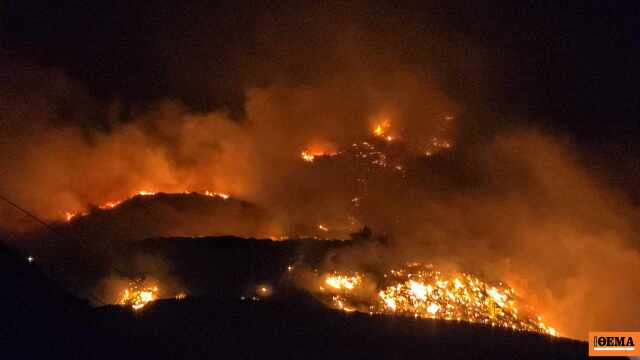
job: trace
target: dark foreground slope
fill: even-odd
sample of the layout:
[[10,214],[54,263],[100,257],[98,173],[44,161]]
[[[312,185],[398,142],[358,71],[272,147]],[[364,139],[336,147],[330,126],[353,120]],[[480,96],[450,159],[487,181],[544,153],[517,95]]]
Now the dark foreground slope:
[[137,312],[116,305],[93,309],[69,295],[66,291],[48,279],[36,267],[6,248],[0,251],[2,269],[0,276],[3,284],[1,309],[0,356],[4,358],[102,358],[106,359],[149,358],[355,358],[420,358],[563,359],[582,359],[586,357],[586,343],[453,322],[411,319],[339,312],[325,308],[309,296],[290,287],[277,288],[272,297],[256,301],[217,294],[179,300],[161,300]]
[[265,239],[243,238],[232,236],[191,238],[189,237],[148,239],[131,247],[125,255],[119,259],[119,264],[128,270],[141,276],[152,276],[165,283],[175,282],[191,294],[199,295],[204,294],[219,297],[232,297],[236,298],[249,292],[257,285],[265,283],[275,285],[287,280],[289,266],[319,267],[326,259],[338,257],[343,249],[365,245],[358,241],[299,239],[276,241]]
[[220,355],[231,358],[303,358],[307,359],[408,358],[478,358],[509,359],[517,358],[538,359],[585,359],[586,344],[580,342],[462,324],[367,315],[359,313],[345,313],[314,306],[313,301],[301,294],[284,299],[257,301],[199,299],[159,302],[139,313],[119,308],[105,308],[98,311],[99,324],[103,332],[122,335],[126,340],[126,345],[140,355],[169,356],[192,358],[214,357]]

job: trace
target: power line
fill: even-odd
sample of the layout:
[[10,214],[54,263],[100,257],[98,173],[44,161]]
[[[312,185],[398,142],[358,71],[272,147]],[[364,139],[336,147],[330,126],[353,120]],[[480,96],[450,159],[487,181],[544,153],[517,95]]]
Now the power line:
[[[0,240],[0,242],[4,242],[8,249],[11,249],[12,252],[17,253],[19,258],[22,259],[31,255],[21,251],[17,248],[11,246],[5,242]],[[44,266],[41,266],[38,268],[42,270],[42,274],[46,276],[52,281],[64,287],[60,282],[56,280],[54,276],[52,276],[53,271],[45,271]],[[107,305],[108,303],[99,298],[95,295],[89,293],[85,295],[91,300],[101,305]],[[11,232],[7,230],[4,230],[5,236],[12,237],[16,236],[22,238],[22,236]],[[80,292],[79,286],[76,286],[76,291]],[[41,265],[47,265],[43,262]],[[47,272],[50,274],[47,276]],[[53,267],[52,265],[48,267]]]
[[[7,203],[44,227],[63,240],[69,241],[69,238],[55,229],[38,217],[32,213],[6,197],[0,193],[0,199]],[[92,252],[96,253],[95,250],[88,245],[84,243],[83,239],[74,239],[74,240],[86,249]],[[105,305],[109,303],[96,297],[98,295],[93,295],[90,293],[86,295],[91,299],[95,301],[100,304]],[[126,277],[126,273],[117,267],[118,266],[113,265],[113,269],[114,269],[121,275]],[[53,278],[50,279],[54,280]]]
[[[68,236],[60,232],[37,216],[1,194],[0,195],[0,199],[2,200],[26,215],[33,220],[50,231],[62,240],[69,241]],[[96,250],[86,243],[84,239],[80,238],[70,237],[75,241],[89,251],[95,254],[100,255]],[[144,202],[132,202],[133,205],[142,208],[143,212],[146,216],[151,216],[150,210]],[[110,265],[120,276],[129,277],[126,272],[118,268],[115,264]],[[90,293],[86,295],[99,304],[106,305],[109,303],[102,300],[97,299]]]

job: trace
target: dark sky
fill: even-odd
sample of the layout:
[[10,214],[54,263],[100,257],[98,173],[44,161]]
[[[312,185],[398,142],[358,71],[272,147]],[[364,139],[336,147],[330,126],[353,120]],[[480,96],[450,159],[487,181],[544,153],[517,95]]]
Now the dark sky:
[[583,148],[588,157],[595,156],[593,166],[611,166],[611,181],[632,188],[639,173],[637,142],[640,138],[638,90],[640,47],[636,29],[640,19],[640,8],[632,2],[584,1],[569,2],[507,1],[502,2],[458,1],[352,3],[348,5],[336,3],[268,2],[257,4],[242,1],[223,3],[204,1],[66,1],[60,2],[17,0],[2,3],[3,46],[9,54],[59,68],[78,81],[95,97],[106,102],[118,100],[127,105],[138,105],[169,97],[180,99],[196,110],[209,110],[225,106],[240,117],[245,89],[283,79],[300,82],[310,81],[341,66],[342,58],[331,50],[354,28],[367,33],[362,39],[368,46],[388,52],[407,63],[426,64],[437,70],[435,76],[450,96],[470,110],[519,119],[567,136]]

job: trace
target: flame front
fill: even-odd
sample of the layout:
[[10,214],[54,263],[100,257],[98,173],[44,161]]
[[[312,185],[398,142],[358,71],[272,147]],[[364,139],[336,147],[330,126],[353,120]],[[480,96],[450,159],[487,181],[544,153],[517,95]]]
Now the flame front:
[[321,298],[334,308],[349,311],[357,310],[369,313],[412,316],[414,317],[464,321],[494,326],[499,326],[519,331],[529,331],[558,336],[557,331],[543,322],[541,317],[526,311],[519,312],[515,291],[502,283],[491,285],[481,280],[477,276],[465,273],[443,273],[428,266],[412,263],[399,270],[392,270],[382,275],[382,280],[377,283],[377,290],[364,296],[365,290],[361,288],[365,281],[375,283],[374,279],[359,273],[348,273],[332,272],[324,275],[324,280],[318,289]]
[[334,145],[328,143],[320,142],[310,144],[305,150],[301,151],[300,156],[303,161],[308,162],[312,162],[318,157],[329,157],[337,155],[337,152]]
[[134,310],[138,310],[142,308],[150,302],[155,301],[158,297],[158,286],[145,286],[141,280],[137,280],[135,281],[131,281],[128,288],[123,291],[119,297],[118,304],[123,305],[131,306]]
[[382,119],[380,120],[379,120],[375,123],[373,131],[373,135],[379,137],[383,137],[391,142],[392,138],[388,133],[391,127],[391,122],[387,119]]
[[341,275],[335,273],[326,277],[326,281],[325,279],[325,284],[337,290],[345,289],[348,290],[353,290],[355,286],[359,285],[362,281],[361,275],[357,274],[353,276]]
[[[152,196],[157,194],[157,192],[144,190],[135,192],[125,199],[108,201],[98,206],[99,209],[106,210],[114,209],[120,205],[124,202],[137,196]],[[187,191],[182,192],[185,194],[198,194],[210,197],[217,197],[221,198],[225,200],[231,197],[227,194],[219,192],[214,192],[207,190],[203,191],[205,192]],[[64,219],[69,222],[78,217],[87,215],[87,212],[79,212],[81,211],[73,212],[68,211],[64,213]]]
[[304,161],[309,162],[313,162],[315,158],[315,156],[308,151],[307,152],[306,150],[301,152],[301,157]]

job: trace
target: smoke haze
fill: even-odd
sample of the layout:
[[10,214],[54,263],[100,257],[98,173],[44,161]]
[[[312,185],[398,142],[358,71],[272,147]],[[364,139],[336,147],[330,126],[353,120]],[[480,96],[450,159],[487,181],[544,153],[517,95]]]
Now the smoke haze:
[[[211,111],[193,108],[179,99],[167,98],[133,106],[99,99],[61,70],[3,56],[0,72],[0,154],[0,192],[48,222],[63,221],[66,212],[85,212],[109,201],[125,199],[140,191],[175,193],[209,190],[252,203],[269,215],[248,215],[238,209],[237,218],[221,217],[222,209],[191,216],[158,209],[158,229],[151,223],[147,236],[190,235],[211,232],[256,236],[304,235],[323,223],[334,236],[343,237],[365,225],[390,239],[389,249],[370,248],[343,254],[343,261],[386,266],[412,260],[439,263],[507,281],[565,336],[585,338],[588,330],[640,328],[639,291],[638,210],[620,189],[613,188],[585,160],[586,156],[571,140],[520,121],[494,117],[447,93],[437,66],[397,55],[417,40],[405,37],[406,43],[393,45],[396,33],[372,33],[351,25],[342,37],[338,26],[317,30],[326,21],[323,13],[308,27],[316,52],[306,52],[302,36],[289,43],[266,41],[273,60],[243,62],[246,73],[260,78],[244,89],[240,114],[222,105]],[[469,82],[483,78],[476,70],[475,47],[462,41],[445,44],[435,37],[431,45],[420,45],[423,52],[441,45],[450,52],[469,56]],[[30,232],[36,224],[11,208],[0,206],[0,224],[11,232]],[[375,127],[387,121],[389,142],[374,135]],[[178,79],[191,70],[187,63],[171,68]],[[312,163],[305,162],[300,155],[306,149],[318,155]],[[283,30],[265,25],[266,39]],[[363,141],[375,148],[362,158]],[[135,226],[135,218],[120,218],[127,227]],[[373,150],[384,153],[384,165],[372,162],[381,158]],[[288,66],[273,65],[280,56]],[[203,76],[202,83],[215,81]]]

